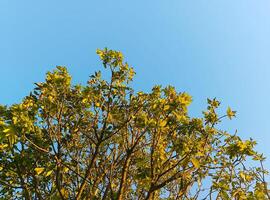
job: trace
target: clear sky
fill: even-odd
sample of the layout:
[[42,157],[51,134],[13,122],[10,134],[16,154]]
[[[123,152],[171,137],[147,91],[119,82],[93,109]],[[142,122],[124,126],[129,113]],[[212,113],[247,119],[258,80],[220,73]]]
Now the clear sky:
[[186,91],[193,96],[194,102],[190,109],[193,116],[201,116],[201,111],[206,108],[206,97],[222,99],[222,112],[229,106],[238,111],[236,120],[225,120],[222,127],[233,132],[237,129],[239,135],[245,138],[251,137],[258,141],[257,149],[269,157],[266,165],[270,170],[270,152],[269,148],[270,140],[270,0],[264,0],[161,0],[138,0],[134,1],[122,0],[80,0],[76,1],[66,0],[48,0],[44,1],[30,0],[0,0],[0,104],[10,104],[18,102],[32,90],[34,82],[42,81],[46,72],[53,69],[57,65],[67,66],[76,83],[85,83],[88,77],[95,71],[101,69],[95,49],[106,47],[122,51],[130,64],[134,66],[137,73],[134,84],[135,89],[147,91],[155,84],[174,85],[178,91]]

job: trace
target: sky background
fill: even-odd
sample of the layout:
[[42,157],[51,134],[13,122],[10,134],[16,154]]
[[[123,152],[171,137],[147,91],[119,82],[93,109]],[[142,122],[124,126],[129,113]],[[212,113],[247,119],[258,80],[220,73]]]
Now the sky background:
[[128,63],[134,67],[137,74],[133,84],[136,90],[148,91],[156,84],[166,85],[170,84],[176,87],[178,91],[185,91],[193,95],[193,103],[190,108],[190,114],[197,117],[202,116],[201,111],[207,107],[206,99],[216,97],[222,101],[220,112],[224,113],[228,105],[237,111],[237,118],[233,120],[224,120],[221,127],[233,133],[237,129],[240,136],[246,139],[251,137],[258,141],[257,150],[265,154],[268,158],[266,165],[270,170],[270,152],[269,148],[270,132],[270,0],[207,0],[138,0],[134,1],[120,0],[101,0],[97,1],[85,0],[74,1],[68,0],[48,0],[44,1],[28,0],[0,0],[0,104],[12,104],[18,102],[34,88],[33,83],[43,81],[47,71],[54,69],[57,64],[67,66],[70,73],[74,79],[74,83],[85,83],[88,78],[94,71],[103,69],[95,52],[97,48],[108,48],[122,51]]

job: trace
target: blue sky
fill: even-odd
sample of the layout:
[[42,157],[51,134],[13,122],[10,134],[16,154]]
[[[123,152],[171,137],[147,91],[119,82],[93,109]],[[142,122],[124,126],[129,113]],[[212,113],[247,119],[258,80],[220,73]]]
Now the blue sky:
[[222,127],[233,132],[237,129],[240,136],[247,138],[251,137],[258,141],[257,149],[269,157],[266,165],[270,169],[270,152],[268,147],[270,139],[270,55],[270,1],[266,0],[255,1],[251,0],[200,0],[194,1],[190,0],[150,1],[143,0],[129,1],[125,0],[103,1],[82,0],[78,1],[64,0],[50,0],[42,1],[26,0],[22,1],[8,0],[0,0],[0,104],[10,104],[18,102],[32,90],[34,82],[42,81],[46,72],[53,69],[57,65],[67,66],[76,83],[84,83],[93,72],[102,68],[95,53],[96,49],[106,47],[122,51],[130,64],[134,66],[137,73],[133,86],[138,90],[148,91],[154,84],[173,85],[180,91],[186,91],[193,96],[194,101],[190,109],[191,116],[201,116],[201,111],[206,108],[206,97],[216,97],[222,101],[221,113],[229,106],[238,111],[236,120],[225,120]]

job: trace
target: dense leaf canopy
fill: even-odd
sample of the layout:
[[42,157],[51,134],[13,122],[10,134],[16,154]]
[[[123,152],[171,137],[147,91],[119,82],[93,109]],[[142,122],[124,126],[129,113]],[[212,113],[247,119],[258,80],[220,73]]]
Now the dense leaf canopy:
[[270,199],[265,178],[266,172],[262,166],[263,156],[254,150],[256,142],[252,140],[243,140],[235,134],[231,134],[216,127],[224,117],[231,119],[237,114],[229,107],[224,115],[218,115],[217,108],[221,105],[217,99],[208,99],[208,107],[203,113],[201,118],[194,118],[188,115],[188,107],[192,101],[191,96],[184,92],[177,92],[173,86],[163,87],[155,85],[150,93],[136,92],[129,86],[135,73],[132,67],[123,61],[123,55],[119,52],[106,49],[97,51],[103,65],[110,74],[109,80],[103,79],[100,71],[89,77],[86,85],[72,85],[70,76],[65,67],[58,66],[54,71],[47,73],[45,82],[36,83],[36,88],[18,104],[10,106],[0,106],[0,199],[101,199],[105,200],[110,199],[122,200],[129,199],[148,200],[167,199]]

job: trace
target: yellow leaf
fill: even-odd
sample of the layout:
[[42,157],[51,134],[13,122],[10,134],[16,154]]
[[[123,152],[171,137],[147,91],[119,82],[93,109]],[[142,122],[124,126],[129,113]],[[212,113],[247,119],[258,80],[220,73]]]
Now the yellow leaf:
[[1,144],[0,147],[0,149],[4,149],[4,148],[8,147],[8,144]]
[[167,110],[169,110],[170,106],[169,105],[165,105],[164,108],[165,112]]
[[168,121],[164,120],[160,122],[160,126],[162,127],[166,126],[167,122]]
[[62,194],[65,198],[68,198],[69,194],[68,190],[67,190],[64,188],[63,188],[60,190]]
[[44,171],[44,168],[40,168],[38,167],[34,169],[38,176],[40,174]]
[[0,117],[0,126],[4,125],[5,123]]
[[18,118],[15,116],[12,117],[13,123],[15,125],[16,125],[18,121]]
[[227,112],[226,112],[229,119],[232,119],[232,117],[235,117],[236,111],[232,111],[230,107],[228,107]]
[[100,103],[96,102],[95,105],[96,107],[100,107]]
[[192,98],[189,94],[185,93],[184,93],[180,94],[180,96],[178,97],[178,101],[182,104],[186,106],[187,106],[192,102]]
[[46,177],[51,175],[53,171],[54,170],[51,170],[47,172],[45,176],[46,176]]
[[245,175],[245,176],[246,181],[250,181],[254,178],[253,177],[249,175]]
[[151,107],[154,109],[156,109],[158,106],[158,104],[155,104]]
[[178,121],[183,122],[187,120],[187,117],[186,116],[181,114],[177,114],[176,117]]
[[53,97],[50,95],[49,97],[48,95],[48,99],[51,103],[53,101]]
[[196,156],[204,156],[204,154],[200,151],[198,152],[197,152]]
[[3,131],[3,133],[7,133],[11,131],[11,129],[9,128],[5,128]]
[[82,101],[82,103],[87,103],[88,99],[87,98],[83,98]]
[[199,162],[196,158],[192,158],[191,161],[195,168],[199,168],[200,167],[200,163]]
[[64,173],[68,172],[70,170],[66,167],[64,167],[63,170]]

